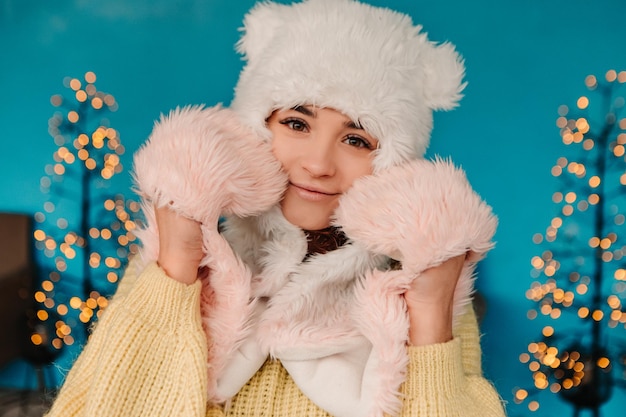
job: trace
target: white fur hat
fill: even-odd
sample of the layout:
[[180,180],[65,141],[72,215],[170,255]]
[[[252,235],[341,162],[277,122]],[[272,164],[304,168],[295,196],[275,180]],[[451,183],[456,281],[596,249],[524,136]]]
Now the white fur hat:
[[430,41],[419,25],[415,27],[409,16],[387,9],[364,4],[353,0],[306,0],[289,5],[266,2],[258,3],[245,17],[242,37],[236,47],[247,62],[240,76],[231,106],[243,120],[265,138],[270,138],[264,123],[272,111],[308,104],[338,110],[359,124],[380,141],[380,147],[374,161],[375,170],[380,170],[423,155],[428,145],[433,121],[432,110],[454,108],[462,96],[464,69],[462,60],[450,43],[436,44]]

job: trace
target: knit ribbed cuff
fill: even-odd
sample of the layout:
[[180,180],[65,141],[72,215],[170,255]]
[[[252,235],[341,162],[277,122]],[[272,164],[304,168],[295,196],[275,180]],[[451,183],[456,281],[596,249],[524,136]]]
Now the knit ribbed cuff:
[[405,395],[411,398],[423,397],[429,398],[454,395],[462,387],[464,375],[462,362],[461,343],[460,339],[456,338],[448,342],[423,346],[408,346],[408,352],[410,363],[404,390]]
[[201,283],[199,280],[190,285],[185,284],[168,277],[163,269],[154,262],[150,262],[138,277],[134,287],[124,302],[124,307],[129,310],[132,315],[143,318],[144,323],[162,328],[167,328],[172,331],[182,326],[189,327],[199,320],[200,308]]

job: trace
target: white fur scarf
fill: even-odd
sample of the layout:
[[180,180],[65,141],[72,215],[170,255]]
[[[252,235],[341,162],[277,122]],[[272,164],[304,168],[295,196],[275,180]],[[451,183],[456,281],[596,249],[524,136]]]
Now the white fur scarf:
[[[142,254],[145,262],[156,259],[158,252],[158,236],[151,206],[155,201],[174,202],[173,207],[188,216],[202,221],[215,220],[215,212],[229,213],[221,235],[213,227],[203,226],[207,256],[203,262],[212,272],[203,282],[201,313],[209,342],[208,363],[210,401],[225,402],[239,391],[270,355],[280,360],[304,394],[320,407],[337,417],[396,415],[402,406],[398,391],[405,377],[408,361],[406,350],[409,323],[403,298],[398,296],[423,270],[455,255],[470,253],[455,293],[455,312],[459,313],[471,298],[474,266],[491,247],[497,221],[490,209],[470,187],[463,172],[446,161],[412,161],[378,174],[358,180],[342,198],[334,221],[349,237],[348,243],[335,251],[310,257],[304,262],[307,244],[304,232],[286,221],[277,205],[284,182],[266,148],[254,148],[253,155],[234,155],[224,152],[208,156],[193,146],[168,146],[164,153],[162,143],[178,144],[182,137],[169,133],[185,114],[185,110],[161,121],[135,161],[135,175],[148,220],[146,228],[139,233],[144,245]],[[186,172],[183,185],[173,183],[170,177],[180,175],[146,166],[162,167],[165,162],[177,158],[186,163],[177,168]],[[245,194],[247,199],[235,211],[215,188],[216,181],[232,195]],[[206,129],[196,132],[185,131],[184,142],[207,141]],[[212,197],[203,199],[209,207],[190,206],[191,202],[208,193]],[[238,177],[231,181],[224,173],[236,162]],[[401,261],[402,270],[387,270],[390,258]],[[237,178],[259,179],[254,188]],[[211,175],[195,171],[207,166],[213,167]]]

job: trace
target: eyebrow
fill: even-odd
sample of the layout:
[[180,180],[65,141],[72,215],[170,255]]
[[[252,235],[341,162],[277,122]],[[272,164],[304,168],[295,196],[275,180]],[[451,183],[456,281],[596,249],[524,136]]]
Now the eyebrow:
[[[310,117],[317,117],[316,113],[312,110],[307,107],[303,106],[296,106],[292,108],[293,110],[303,114]],[[361,124],[356,123],[351,120],[345,122],[346,127],[360,130],[364,130],[362,126],[359,125]]]

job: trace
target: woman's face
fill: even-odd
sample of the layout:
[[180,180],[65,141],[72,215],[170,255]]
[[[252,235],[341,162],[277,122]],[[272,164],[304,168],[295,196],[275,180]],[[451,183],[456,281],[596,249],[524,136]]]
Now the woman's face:
[[372,173],[372,162],[378,141],[340,112],[329,108],[319,108],[312,106],[302,106],[292,109],[275,111],[268,120],[268,128],[273,134],[272,147],[274,155],[281,163],[289,179],[289,184],[281,204],[283,214],[289,222],[306,230],[319,230],[329,226],[331,217],[338,204],[339,197],[352,186],[353,182],[358,178]]

